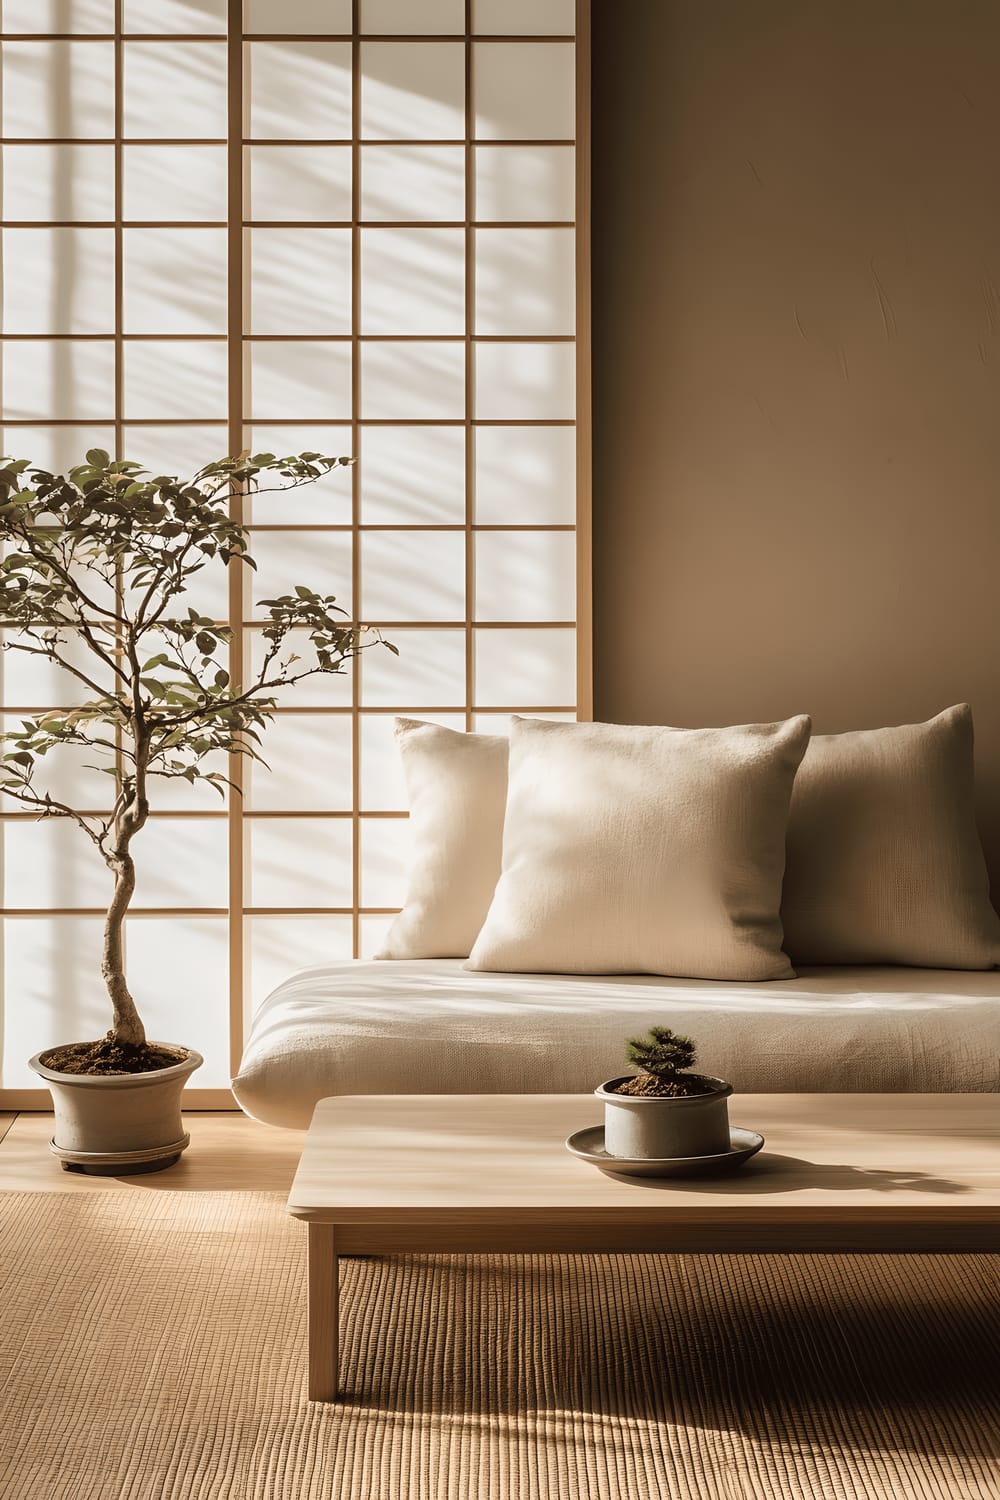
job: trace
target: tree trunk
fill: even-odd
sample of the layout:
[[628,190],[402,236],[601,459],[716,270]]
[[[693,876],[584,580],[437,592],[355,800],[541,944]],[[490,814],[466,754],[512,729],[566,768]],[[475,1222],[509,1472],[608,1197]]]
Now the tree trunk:
[[113,865],[116,880],[114,893],[105,918],[102,964],[102,972],[113,1007],[113,1035],[116,1042],[135,1047],[142,1046],[146,1039],[145,1029],[127,985],[124,968],[123,937],[123,922],[135,888],[135,865],[126,848],[120,852]]

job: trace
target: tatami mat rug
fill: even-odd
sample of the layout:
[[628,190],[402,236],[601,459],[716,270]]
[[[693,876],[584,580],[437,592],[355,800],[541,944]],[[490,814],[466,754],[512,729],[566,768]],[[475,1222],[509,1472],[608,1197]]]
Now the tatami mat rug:
[[423,1257],[347,1261],[343,1268],[345,1401],[327,1408],[305,1401],[304,1227],[288,1219],[276,1195],[178,1193],[150,1187],[148,1191],[5,1195],[0,1200],[0,1495],[5,1500],[511,1500],[643,1500],[737,1500],[801,1496],[813,1500],[974,1500],[1000,1494],[1000,1257]]

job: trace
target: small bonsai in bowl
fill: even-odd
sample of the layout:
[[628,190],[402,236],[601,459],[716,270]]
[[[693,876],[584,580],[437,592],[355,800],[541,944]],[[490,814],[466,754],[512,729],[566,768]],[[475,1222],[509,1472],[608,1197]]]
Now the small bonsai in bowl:
[[689,1071],[696,1062],[695,1042],[663,1026],[653,1026],[646,1036],[628,1039],[626,1059],[639,1072],[603,1082],[594,1092],[605,1105],[605,1149],[609,1155],[623,1158],[659,1160],[722,1155],[731,1145],[727,1101],[733,1090],[727,1082],[715,1077]]

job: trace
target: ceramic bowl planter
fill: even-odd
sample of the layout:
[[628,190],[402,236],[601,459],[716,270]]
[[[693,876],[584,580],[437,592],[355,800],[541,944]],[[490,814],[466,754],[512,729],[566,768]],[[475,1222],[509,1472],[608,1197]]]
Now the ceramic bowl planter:
[[730,1151],[731,1141],[727,1101],[733,1091],[731,1085],[720,1079],[702,1075],[712,1092],[680,1096],[629,1095],[615,1092],[616,1088],[629,1080],[630,1074],[600,1084],[594,1094],[604,1102],[605,1116],[604,1148],[611,1157],[657,1160],[717,1156]]
[[181,1118],[181,1094],[190,1074],[203,1063],[203,1057],[193,1049],[173,1048],[187,1055],[174,1066],[143,1073],[106,1075],[61,1073],[46,1066],[47,1051],[34,1056],[28,1065],[47,1083],[53,1099],[55,1126],[50,1148],[66,1169],[98,1175],[126,1175],[161,1170],[174,1164],[190,1141]]

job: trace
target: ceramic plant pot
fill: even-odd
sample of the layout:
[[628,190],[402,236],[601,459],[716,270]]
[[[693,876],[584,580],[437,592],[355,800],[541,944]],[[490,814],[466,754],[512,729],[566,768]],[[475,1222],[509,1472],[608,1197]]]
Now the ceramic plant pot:
[[186,1051],[186,1057],[176,1065],[153,1072],[104,1076],[56,1072],[45,1064],[47,1052],[38,1053],[28,1064],[48,1084],[53,1100],[56,1126],[50,1148],[66,1169],[98,1175],[125,1175],[161,1170],[174,1164],[191,1139],[182,1126],[181,1095],[190,1074],[203,1063],[203,1057],[192,1049],[172,1047],[176,1051]]
[[605,1149],[609,1155],[626,1158],[660,1160],[718,1155],[728,1151],[731,1143],[727,1101],[733,1091],[731,1085],[718,1078],[702,1075],[712,1087],[712,1093],[677,1097],[637,1096],[613,1092],[630,1074],[600,1084],[594,1094],[605,1103]]

